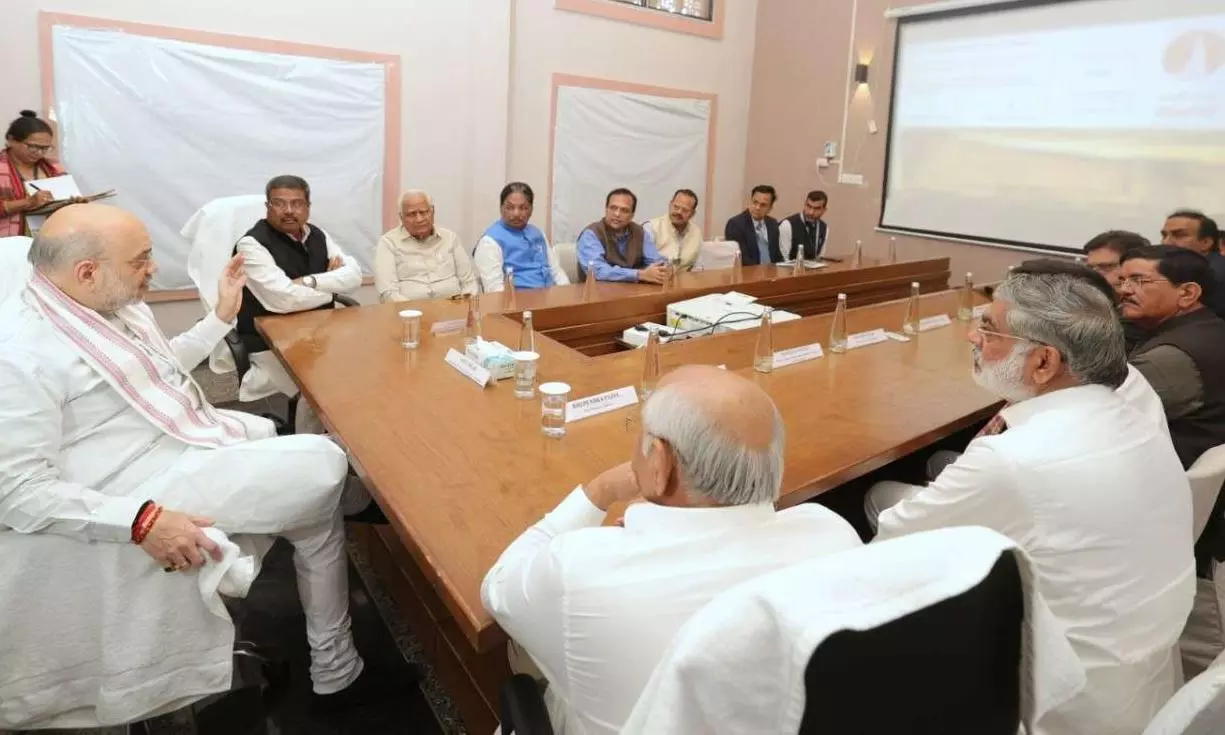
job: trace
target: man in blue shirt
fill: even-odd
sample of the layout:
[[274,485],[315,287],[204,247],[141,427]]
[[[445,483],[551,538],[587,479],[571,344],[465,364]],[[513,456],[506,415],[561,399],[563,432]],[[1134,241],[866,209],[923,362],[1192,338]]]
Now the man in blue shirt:
[[605,215],[602,220],[589,224],[581,233],[577,242],[580,278],[584,281],[589,268],[597,280],[604,281],[666,283],[670,275],[670,267],[657,251],[651,233],[634,222],[637,198],[630,189],[618,188],[607,194]]

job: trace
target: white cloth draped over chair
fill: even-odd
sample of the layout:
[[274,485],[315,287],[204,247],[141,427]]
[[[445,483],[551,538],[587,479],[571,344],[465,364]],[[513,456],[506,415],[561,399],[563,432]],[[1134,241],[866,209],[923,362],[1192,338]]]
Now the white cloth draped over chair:
[[739,251],[739,246],[736,242],[723,240],[703,241],[693,270],[708,270],[727,269],[733,267],[735,256]]
[[1208,668],[1181,687],[1164,706],[1144,731],[1144,735],[1218,735],[1225,732],[1225,653],[1221,653]]
[[[1042,732],[1042,716],[1071,700],[1085,686],[1084,671],[1060,627],[1039,596],[1026,555],[1006,537],[981,527],[961,527],[915,534],[797,565],[733,588],[700,611],[680,630],[645,689],[623,733],[797,733],[805,711],[805,671],[819,646],[840,630],[865,631],[905,617],[970,590],[983,581],[1003,555],[1014,555],[1025,592],[1020,707],[1021,719],[1039,725],[1030,732]],[[878,691],[880,707],[891,707],[889,691]],[[872,722],[872,712],[863,712],[864,723]],[[875,682],[865,680],[862,685],[871,690]]]
[[28,260],[28,253],[32,242],[32,238],[21,236],[0,238],[0,300],[6,298],[23,287],[31,272],[31,267]]
[[[197,290],[206,313],[215,306],[218,280],[225,266],[233,255],[235,245],[266,213],[264,195],[255,194],[219,198],[207,203],[193,215],[183,227],[180,234],[192,243],[186,269]],[[270,351],[250,355],[252,368],[241,378],[238,400],[248,402],[278,394],[295,395],[298,391]],[[234,371],[236,367],[228,346],[223,341],[210,355],[209,366],[215,373],[222,374]]]

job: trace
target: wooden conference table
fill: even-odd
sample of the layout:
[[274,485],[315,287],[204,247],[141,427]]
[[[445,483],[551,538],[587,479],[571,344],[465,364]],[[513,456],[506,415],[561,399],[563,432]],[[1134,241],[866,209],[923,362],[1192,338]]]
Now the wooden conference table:
[[[401,347],[397,304],[263,318],[257,325],[324,422],[343,442],[357,471],[391,520],[390,526],[358,532],[359,541],[423,645],[472,731],[489,732],[496,722],[497,688],[507,674],[503,633],[481,606],[479,590],[484,575],[507,545],[576,486],[632,456],[636,406],[570,423],[564,439],[548,439],[541,434],[539,399],[516,401],[510,380],[482,389],[443,362],[449,347],[462,351],[462,334],[431,335],[431,323],[465,317],[464,302],[437,300],[411,304],[424,312],[421,348],[411,352]],[[759,383],[776,401],[788,429],[781,507],[803,502],[988,417],[998,402],[972,383],[965,323],[923,332],[908,343],[888,341],[759,374],[751,369],[757,330],[702,337],[661,346],[662,370],[689,363],[721,364]],[[745,267],[738,281],[729,270],[683,274],[675,287],[597,283],[592,301],[585,301],[583,285],[517,292],[512,302],[502,294],[482,295],[484,337],[516,346],[522,309],[531,309],[537,329],[538,381],[567,381],[573,399],[640,383],[642,354],[619,348],[615,338],[627,327],[646,321],[662,322],[666,304],[703,293],[736,290],[806,317],[774,326],[775,350],[827,340],[837,292],[849,294],[848,331],[899,330],[911,281],[921,283],[923,316],[956,313],[958,295],[948,289],[947,258],[854,268],[843,262],[797,276],[774,266]]]

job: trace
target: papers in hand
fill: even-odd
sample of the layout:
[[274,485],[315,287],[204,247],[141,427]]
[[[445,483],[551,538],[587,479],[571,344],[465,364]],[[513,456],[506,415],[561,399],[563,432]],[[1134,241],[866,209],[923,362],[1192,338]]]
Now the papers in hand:
[[115,196],[115,191],[111,190],[87,196],[82,195],[76,182],[72,175],[63,175],[56,177],[35,180],[25,183],[27,195],[32,196],[43,191],[51,193],[53,197],[52,201],[39,208],[28,213],[26,217],[46,217],[61,208],[73,202],[73,197],[80,201],[91,202]]

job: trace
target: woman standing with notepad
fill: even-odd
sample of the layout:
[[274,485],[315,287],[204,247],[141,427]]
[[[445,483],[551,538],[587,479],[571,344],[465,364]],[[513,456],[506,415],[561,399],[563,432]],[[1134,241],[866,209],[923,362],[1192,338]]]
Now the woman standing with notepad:
[[51,193],[43,191],[27,196],[26,182],[63,175],[63,170],[45,157],[53,147],[53,132],[51,126],[31,111],[25,110],[10,124],[5,137],[6,147],[0,151],[0,237],[28,235],[25,214],[41,207],[53,200]]

